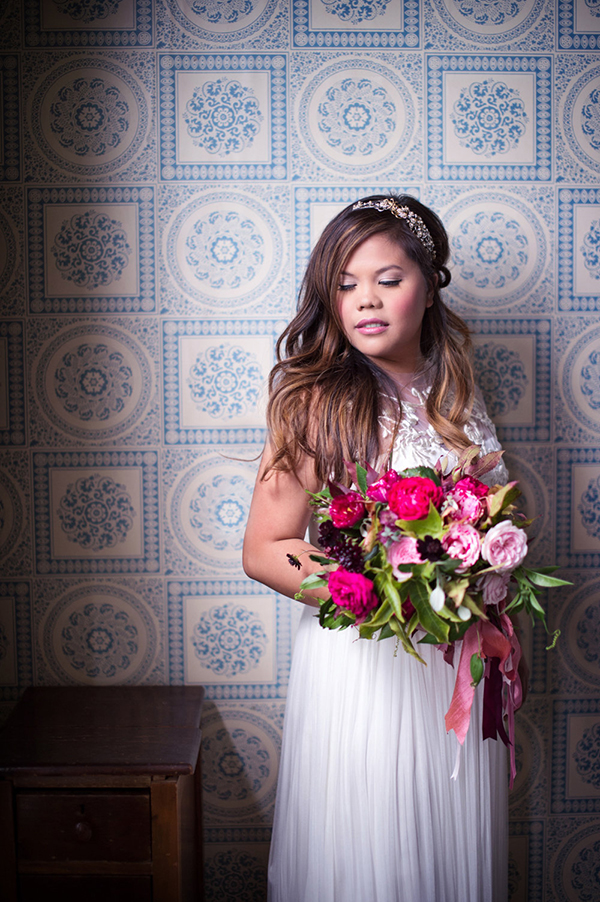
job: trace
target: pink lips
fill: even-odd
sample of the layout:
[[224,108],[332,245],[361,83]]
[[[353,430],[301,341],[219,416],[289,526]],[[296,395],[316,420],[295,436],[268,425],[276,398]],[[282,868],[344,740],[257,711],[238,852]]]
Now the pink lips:
[[355,328],[362,334],[379,334],[388,328],[388,324],[378,319],[366,319],[359,321]]

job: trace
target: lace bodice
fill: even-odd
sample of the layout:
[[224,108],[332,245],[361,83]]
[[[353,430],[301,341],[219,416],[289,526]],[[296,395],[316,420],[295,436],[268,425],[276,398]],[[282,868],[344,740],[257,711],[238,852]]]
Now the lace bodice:
[[[391,466],[398,471],[414,466],[434,466],[440,459],[447,458],[449,467],[454,466],[458,459],[456,452],[448,449],[442,439],[427,420],[424,409],[430,387],[414,386],[403,390],[403,414],[392,455]],[[499,450],[500,446],[494,426],[487,413],[481,392],[477,389],[470,419],[463,429],[472,443],[481,447],[481,453]],[[509,480],[506,467],[502,461],[482,479],[487,485],[504,484]],[[384,439],[391,436],[393,428],[390,418],[383,416],[382,427]]]

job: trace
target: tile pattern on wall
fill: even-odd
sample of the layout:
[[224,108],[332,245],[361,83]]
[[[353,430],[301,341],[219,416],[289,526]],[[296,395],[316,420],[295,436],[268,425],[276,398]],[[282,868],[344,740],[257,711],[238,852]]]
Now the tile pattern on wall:
[[478,379],[530,518],[532,561],[559,565],[574,586],[551,600],[550,625],[562,631],[557,648],[549,652],[543,631],[525,626],[524,645],[532,670],[529,700],[517,721],[517,777],[511,797],[509,891],[512,902],[599,899],[600,805],[600,334],[600,11],[597,0],[144,0],[7,0],[0,8],[0,711],[4,719],[26,685],[156,683],[205,685],[207,696],[204,724],[204,832],[207,902],[263,902],[286,692],[299,605],[244,577],[240,551],[265,428],[266,382],[278,337],[292,313],[310,249],[330,217],[359,196],[391,190],[411,193],[436,208],[450,231],[453,277],[445,297],[471,326]]

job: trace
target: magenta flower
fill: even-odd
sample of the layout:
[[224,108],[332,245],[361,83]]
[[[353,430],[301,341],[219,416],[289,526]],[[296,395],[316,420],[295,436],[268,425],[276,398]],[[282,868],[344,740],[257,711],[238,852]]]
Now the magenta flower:
[[506,519],[490,529],[485,536],[482,546],[482,556],[491,566],[495,567],[500,571],[510,571],[519,566],[525,559],[527,552],[527,536],[523,530],[515,526]]
[[432,502],[437,508],[443,499],[443,491],[434,481],[427,477],[416,476],[401,478],[391,486],[388,495],[388,504],[390,508],[401,520],[419,520],[427,517]]
[[362,496],[358,493],[352,491],[347,493],[334,497],[329,506],[329,512],[334,525],[339,528],[343,528],[351,526],[357,523],[364,515],[366,510]]
[[371,499],[378,502],[386,502],[390,487],[400,479],[399,474],[394,469],[390,469],[385,473],[375,482],[367,488],[367,496]]
[[378,606],[379,600],[375,592],[373,582],[361,574],[347,571],[342,567],[330,573],[328,579],[328,585],[333,601],[340,607],[355,614],[358,621],[365,619],[369,612]]
[[442,544],[449,556],[462,561],[461,567],[457,568],[457,572],[464,572],[475,564],[478,560],[481,548],[481,543],[478,531],[471,525],[464,523],[454,523],[442,539]]
[[465,476],[456,483],[454,490],[468,491],[475,495],[479,498],[484,497],[489,493],[489,487],[484,483],[473,477]]

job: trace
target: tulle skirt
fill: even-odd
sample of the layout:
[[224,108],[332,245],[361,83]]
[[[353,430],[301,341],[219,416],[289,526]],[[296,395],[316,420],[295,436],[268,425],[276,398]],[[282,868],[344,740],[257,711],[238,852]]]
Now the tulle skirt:
[[269,902],[507,902],[507,753],[501,741],[481,740],[482,685],[476,693],[470,729],[462,751],[458,779],[452,779],[458,746],[454,733],[446,734],[444,720],[453,692],[455,671],[432,646],[419,646],[427,668],[396,647],[394,640],[357,640],[355,630],[331,631],[321,629],[311,607],[304,610],[299,624],[290,679],[269,869]]

